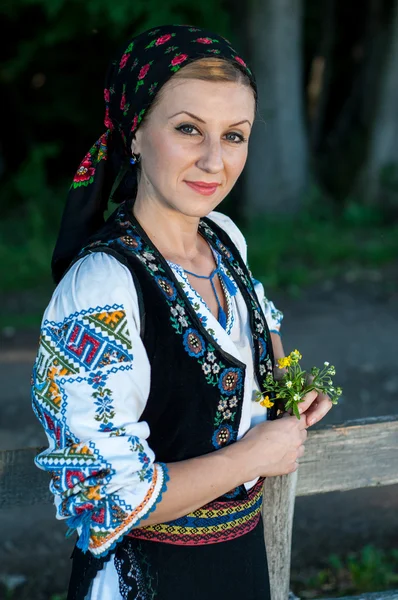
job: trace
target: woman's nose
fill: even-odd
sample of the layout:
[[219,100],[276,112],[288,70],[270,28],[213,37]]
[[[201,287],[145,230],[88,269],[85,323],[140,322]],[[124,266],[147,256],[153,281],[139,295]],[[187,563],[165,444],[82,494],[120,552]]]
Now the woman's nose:
[[215,141],[208,140],[201,148],[201,155],[198,161],[198,167],[210,173],[217,173],[224,169],[222,146],[220,140],[213,140]]

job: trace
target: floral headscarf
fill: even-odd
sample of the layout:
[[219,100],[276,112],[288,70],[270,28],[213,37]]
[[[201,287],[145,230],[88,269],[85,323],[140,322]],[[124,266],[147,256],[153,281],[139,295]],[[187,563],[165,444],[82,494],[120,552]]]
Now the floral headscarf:
[[65,207],[58,238],[52,260],[52,270],[55,283],[59,282],[71,262],[83,245],[104,223],[104,214],[110,198],[121,201],[135,196],[137,184],[136,168],[131,162],[131,143],[135,133],[160,88],[181,68],[193,61],[212,56],[230,61],[249,78],[252,87],[256,91],[255,79],[250,69],[225,38],[205,30],[185,25],[170,25],[148,30],[133,39],[127,46],[121,57],[113,62],[109,71],[104,92],[105,106],[105,131],[85,156],[74,177]]

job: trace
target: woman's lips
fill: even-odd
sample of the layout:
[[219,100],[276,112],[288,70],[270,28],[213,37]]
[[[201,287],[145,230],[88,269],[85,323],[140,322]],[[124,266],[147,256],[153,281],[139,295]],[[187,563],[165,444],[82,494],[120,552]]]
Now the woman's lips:
[[216,191],[219,186],[219,184],[209,185],[198,184],[196,183],[185,181],[186,184],[197,192],[203,195],[209,196],[212,195]]

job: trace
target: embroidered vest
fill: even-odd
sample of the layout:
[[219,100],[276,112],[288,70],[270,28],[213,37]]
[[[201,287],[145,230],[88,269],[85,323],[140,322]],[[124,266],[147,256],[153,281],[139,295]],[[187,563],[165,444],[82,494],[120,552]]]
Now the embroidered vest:
[[[141,420],[147,421],[150,428],[149,444],[155,453],[156,460],[164,463],[179,461],[206,454],[236,441],[241,417],[246,365],[223,350],[204,327],[164,257],[159,253],[133,215],[132,202],[128,201],[116,210],[102,229],[81,252],[76,260],[93,251],[108,252],[129,268],[137,290],[141,320],[141,335],[151,366],[151,378],[150,393]],[[271,340],[266,320],[257,298],[250,274],[237,249],[228,235],[208,218],[202,218],[199,225],[199,232],[222,256],[224,263],[240,290],[247,305],[253,341],[255,374],[261,390],[268,373],[273,374],[274,361]],[[242,485],[220,499],[247,499],[246,488]],[[276,418],[276,405],[268,410],[268,419]]]

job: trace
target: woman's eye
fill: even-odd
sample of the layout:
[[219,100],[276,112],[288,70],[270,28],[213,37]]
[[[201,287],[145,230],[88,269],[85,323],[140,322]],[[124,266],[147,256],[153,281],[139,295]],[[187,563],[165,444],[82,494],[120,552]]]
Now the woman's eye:
[[186,124],[184,124],[177,127],[175,128],[179,131],[187,135],[193,135],[194,130],[195,131],[198,132],[197,128],[192,125]]
[[[226,136],[229,142],[230,141],[234,143],[241,143],[247,141],[245,137],[244,139],[244,136],[238,133],[232,132],[227,134],[226,135]],[[233,138],[235,139],[230,139]]]

